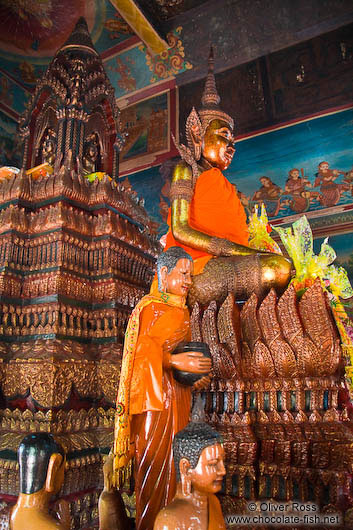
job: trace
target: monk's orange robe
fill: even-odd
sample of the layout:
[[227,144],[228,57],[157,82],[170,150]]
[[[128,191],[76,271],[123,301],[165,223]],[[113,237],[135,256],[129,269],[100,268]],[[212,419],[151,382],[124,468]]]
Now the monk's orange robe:
[[136,500],[136,530],[150,530],[159,511],[170,502],[175,494],[176,482],[172,451],[172,441],[175,433],[184,428],[188,423],[191,403],[191,389],[178,384],[173,377],[170,362],[170,354],[181,341],[190,339],[189,314],[187,308],[175,307],[153,301],[143,309],[140,315],[140,325],[136,348],[130,394],[130,414],[132,415],[131,432],[135,445],[134,469]]
[[[226,239],[242,245],[248,245],[248,239],[249,235],[246,220],[246,214],[237,194],[236,189],[224,176],[218,168],[212,168],[200,174],[196,182],[192,199],[190,204],[189,219],[189,226],[208,235]],[[166,245],[165,250],[172,246],[182,246],[196,261],[200,258],[212,258],[213,256],[204,251],[193,248],[182,244],[175,239],[170,227],[166,239]],[[171,227],[171,215],[169,211],[168,223]],[[204,259],[202,264],[206,264],[208,260]]]

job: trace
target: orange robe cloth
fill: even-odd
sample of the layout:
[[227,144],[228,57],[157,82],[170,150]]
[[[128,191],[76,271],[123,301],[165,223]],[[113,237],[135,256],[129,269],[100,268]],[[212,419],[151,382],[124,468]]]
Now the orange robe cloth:
[[170,364],[170,354],[181,341],[190,340],[189,312],[187,308],[173,307],[161,302],[153,302],[142,309],[140,317],[140,325],[136,348],[130,394],[130,413],[132,417],[131,432],[135,445],[134,469],[136,500],[136,530],[150,530],[159,511],[170,502],[175,494],[176,482],[172,451],[172,441],[175,433],[184,428],[188,423],[191,403],[191,388],[180,385],[174,380]]
[[[196,182],[193,195],[190,206],[189,217],[189,226],[208,235],[226,239],[242,245],[248,245],[248,231],[245,211],[238,197],[235,186],[229,182],[218,168],[212,168],[200,174]],[[167,234],[165,251],[172,246],[182,246],[196,261],[200,258],[209,258],[201,260],[204,266],[213,256],[204,251],[193,248],[182,244],[175,239],[170,228]],[[169,211],[168,223],[171,227],[171,214]],[[194,270],[196,273],[201,271]]]

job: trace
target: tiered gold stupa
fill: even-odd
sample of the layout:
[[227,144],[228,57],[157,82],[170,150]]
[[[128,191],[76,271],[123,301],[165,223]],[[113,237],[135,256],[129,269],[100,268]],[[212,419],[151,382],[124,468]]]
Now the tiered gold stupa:
[[152,278],[157,245],[150,232],[150,220],[132,188],[117,183],[118,157],[124,139],[119,126],[119,112],[115,103],[114,91],[106,75],[100,58],[93,46],[84,19],[80,19],[69,39],[54,57],[46,73],[40,80],[20,123],[20,132],[23,138],[23,164],[20,172],[2,171],[0,181],[0,380],[2,392],[0,418],[0,500],[13,503],[19,491],[16,453],[19,442],[27,433],[43,431],[52,433],[68,452],[68,468],[62,493],[69,498],[74,529],[84,528],[96,517],[101,471],[101,452],[108,450],[111,445],[121,349],[126,322],[133,307],[145,293]]

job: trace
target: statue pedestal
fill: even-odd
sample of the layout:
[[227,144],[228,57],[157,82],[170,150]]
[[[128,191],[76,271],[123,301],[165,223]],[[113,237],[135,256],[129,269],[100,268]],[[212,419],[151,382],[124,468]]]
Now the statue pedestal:
[[352,474],[351,470],[353,433],[352,424],[342,399],[348,394],[344,382],[344,361],[337,331],[320,284],[316,282],[298,301],[292,286],[278,299],[273,291],[260,303],[254,294],[240,310],[230,295],[219,309],[213,302],[204,311],[195,305],[192,317],[193,339],[208,341],[213,358],[215,376],[209,388],[205,393],[208,421],[223,435],[225,448],[227,473],[221,497],[225,514],[247,513],[245,500],[297,501],[315,503],[321,512],[339,513],[348,525],[353,504],[351,489]]

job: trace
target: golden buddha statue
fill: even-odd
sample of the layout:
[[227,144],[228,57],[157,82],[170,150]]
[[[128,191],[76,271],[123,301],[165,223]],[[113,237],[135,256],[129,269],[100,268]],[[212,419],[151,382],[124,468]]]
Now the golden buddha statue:
[[43,142],[42,149],[41,154],[42,152],[42,163],[47,163],[51,166],[54,167],[56,151],[56,140],[57,142],[56,134],[54,130],[49,128]]
[[234,120],[219,108],[220,99],[215,85],[213,53],[211,48],[208,74],[202,99],[202,107],[198,112],[193,108],[186,122],[187,145],[176,144],[182,159],[175,167],[170,192],[171,208],[169,218],[170,229],[167,235],[166,248],[177,245],[182,247],[194,258],[194,280],[189,295],[189,301],[192,305],[196,301],[206,303],[212,300],[223,301],[230,291],[239,299],[246,299],[254,292],[261,297],[273,287],[280,291],[284,290],[290,279],[292,266],[291,261],[277,254],[256,250],[248,246],[248,234],[245,211],[237,195],[236,189],[221,173],[230,166],[235,151],[233,131]]
[[99,150],[96,135],[93,133],[86,138],[84,145],[84,151],[82,159],[82,169],[83,174],[87,175],[93,173],[97,170],[97,164],[99,156]]

